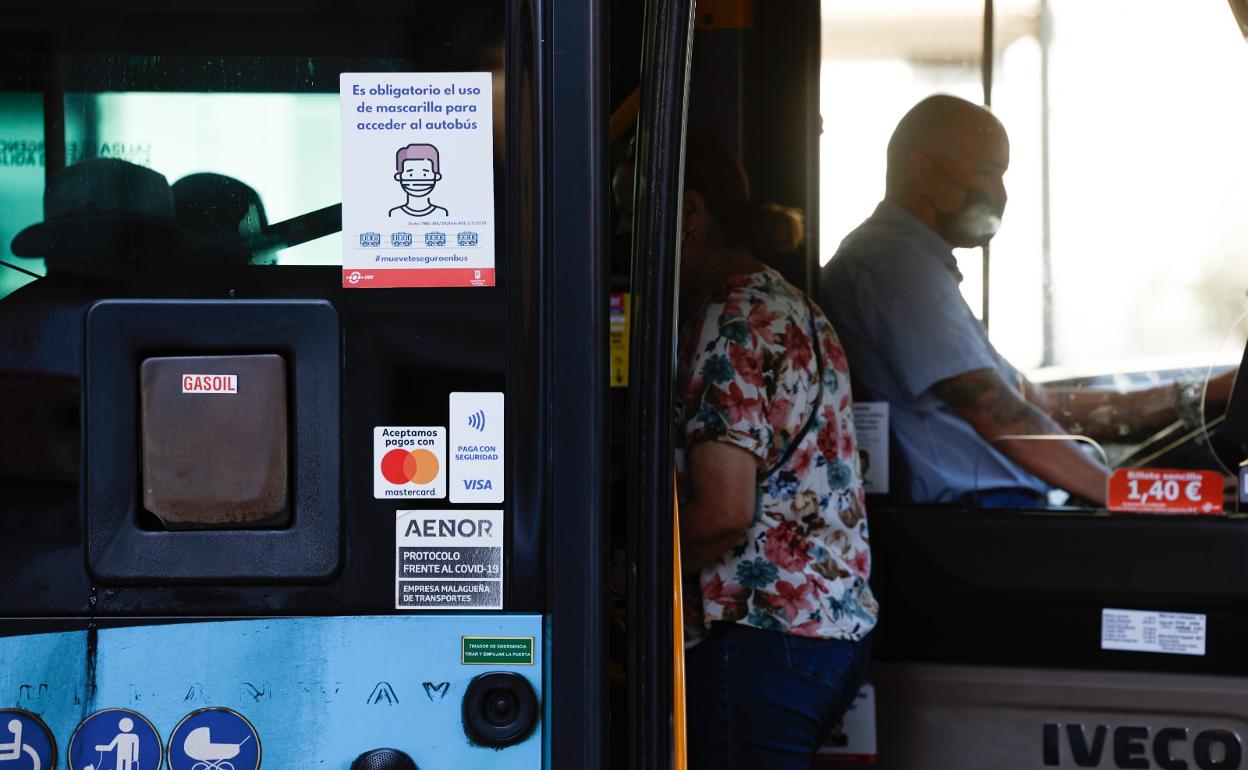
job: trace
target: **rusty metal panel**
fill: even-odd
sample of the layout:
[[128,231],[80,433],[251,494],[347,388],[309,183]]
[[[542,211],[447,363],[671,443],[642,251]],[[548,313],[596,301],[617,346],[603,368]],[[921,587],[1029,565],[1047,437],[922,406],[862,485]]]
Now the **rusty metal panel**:
[[281,355],[150,357],[140,367],[142,483],[144,507],[171,529],[281,528],[289,523],[286,365]]

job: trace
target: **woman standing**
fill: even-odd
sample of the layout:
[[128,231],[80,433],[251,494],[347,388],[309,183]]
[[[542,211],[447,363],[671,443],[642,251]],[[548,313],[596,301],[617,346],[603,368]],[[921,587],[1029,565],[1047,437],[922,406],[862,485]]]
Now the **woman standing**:
[[869,588],[870,554],[845,355],[828,320],[806,297],[758,258],[796,248],[802,237],[801,215],[783,208],[753,206],[742,165],[713,136],[691,133],[687,148],[681,266],[681,426],[686,470],[682,484],[682,558],[690,583],[686,591],[689,752],[691,766],[729,770],[755,768],[807,770],[821,738],[850,706],[862,679],[868,655],[867,636],[876,623],[877,607]]

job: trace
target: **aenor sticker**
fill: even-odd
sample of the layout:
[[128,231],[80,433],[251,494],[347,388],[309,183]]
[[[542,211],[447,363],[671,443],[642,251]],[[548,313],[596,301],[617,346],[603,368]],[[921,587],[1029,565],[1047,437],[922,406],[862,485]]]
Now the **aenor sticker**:
[[349,288],[428,287],[482,287],[495,285],[494,167],[491,72],[387,73],[343,73],[340,77],[340,113],[341,117],[343,286]]
[[1106,608],[1102,610],[1101,649],[1113,650],[1202,656],[1206,654],[1207,618],[1205,614],[1148,611]]
[[504,524],[502,510],[431,510],[407,511],[399,510],[396,519],[396,609],[502,609]]
[[1174,514],[1186,513],[1205,514],[1221,514],[1223,510],[1223,485],[1221,475],[1213,471],[1146,469],[1119,469],[1110,476],[1106,505],[1110,511],[1124,512]]

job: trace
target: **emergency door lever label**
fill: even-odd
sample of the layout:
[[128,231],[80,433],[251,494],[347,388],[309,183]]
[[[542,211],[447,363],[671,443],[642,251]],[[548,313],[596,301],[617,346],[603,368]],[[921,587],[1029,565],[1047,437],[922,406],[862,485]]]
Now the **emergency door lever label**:
[[396,519],[396,609],[502,609],[502,590],[503,512],[498,510],[434,510],[405,511],[399,510]]

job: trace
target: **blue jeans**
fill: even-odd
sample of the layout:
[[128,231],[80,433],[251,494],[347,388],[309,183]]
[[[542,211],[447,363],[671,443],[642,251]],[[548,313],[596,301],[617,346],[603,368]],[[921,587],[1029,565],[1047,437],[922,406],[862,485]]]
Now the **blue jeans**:
[[859,642],[798,637],[733,623],[713,623],[709,637],[686,653],[686,673],[689,767],[693,770],[809,770],[819,742],[849,708],[862,682],[869,655],[869,637]]

